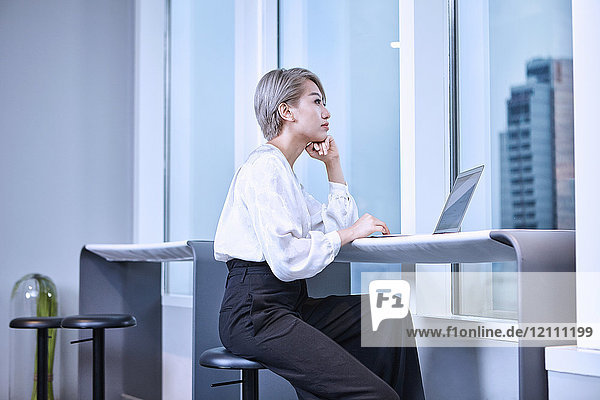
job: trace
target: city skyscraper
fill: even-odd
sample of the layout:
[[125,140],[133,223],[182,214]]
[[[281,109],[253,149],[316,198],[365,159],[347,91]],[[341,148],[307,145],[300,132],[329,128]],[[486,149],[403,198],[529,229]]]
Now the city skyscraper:
[[511,88],[511,96],[507,101],[507,130],[500,133],[501,189],[501,222],[503,228],[562,229],[574,229],[574,167],[573,144],[573,100],[572,59],[533,59],[526,64],[527,83]]

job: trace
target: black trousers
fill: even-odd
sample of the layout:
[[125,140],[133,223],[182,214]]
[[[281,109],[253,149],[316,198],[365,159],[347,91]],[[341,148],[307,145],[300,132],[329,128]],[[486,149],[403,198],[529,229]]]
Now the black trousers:
[[229,270],[225,292],[220,312],[219,331],[222,344],[233,353],[242,357],[258,361],[290,382],[296,390],[299,399],[358,399],[365,400],[408,399],[422,400],[424,396],[416,347],[361,347],[361,318],[371,318],[361,311],[361,295],[331,296],[324,298],[308,298],[305,279],[285,283],[274,276],[266,262],[258,263],[234,259],[227,263]]

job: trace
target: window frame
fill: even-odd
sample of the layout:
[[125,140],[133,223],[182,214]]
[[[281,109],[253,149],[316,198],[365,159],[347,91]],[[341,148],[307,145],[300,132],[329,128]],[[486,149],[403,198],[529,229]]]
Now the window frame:
[[[235,61],[234,104],[234,170],[244,162],[251,151],[265,141],[253,113],[253,95],[257,80],[270,70],[277,68],[278,46],[278,0],[260,0],[256,2],[249,2],[242,0],[235,0],[235,40],[234,53]],[[171,9],[171,0],[162,0],[164,7],[164,24],[155,28],[155,37],[159,30],[163,38],[164,47],[163,52],[164,57],[163,74],[160,78],[164,83],[162,103],[162,141],[159,145],[155,139],[155,146],[163,151],[161,161],[162,181],[160,185],[155,181],[155,185],[161,189],[163,201],[161,209],[155,208],[156,215],[162,215],[161,235],[163,239],[154,241],[169,241],[170,223],[169,213],[170,181],[170,111],[171,33],[170,29]],[[163,263],[162,301],[164,305],[171,305],[192,308],[192,294],[169,293],[170,263]],[[249,127],[254,127],[254,134],[249,134]],[[177,264],[174,268],[182,267]]]
[[[440,19],[428,20],[423,11],[417,10],[418,4],[416,0],[400,1],[400,72],[401,170],[402,181],[401,190],[401,214],[402,232],[410,234],[434,230],[423,228],[424,222],[433,224],[459,170],[460,128],[458,93],[458,61],[456,52],[458,11],[454,0],[441,0],[433,5],[444,9],[444,25],[439,24]],[[415,282],[411,282],[415,295],[411,297],[411,308],[416,326],[426,326],[431,319],[475,321],[487,326],[511,325],[515,321],[510,319],[460,315],[455,312],[456,308],[459,283],[454,277],[453,271],[458,270],[460,264],[447,264],[427,266],[418,264],[402,264],[403,271],[414,272]],[[423,180],[420,164],[425,162],[419,156],[419,136],[430,134],[418,126],[423,117],[420,105],[429,102],[438,113],[443,107],[444,113],[443,139],[439,134],[435,139],[437,143],[444,146],[443,156],[438,160],[431,161],[432,157],[426,162],[440,163],[436,167],[437,176],[426,176],[432,179],[429,186],[438,185],[432,194],[440,204],[438,208],[427,206],[425,211],[417,209],[419,182]],[[438,70],[444,70],[445,74],[436,74],[423,75],[424,60],[415,55],[415,47],[421,52],[432,43],[423,45],[421,37],[426,30],[437,30],[437,37],[444,37],[445,58],[436,60]],[[439,97],[440,91],[425,93],[415,91],[415,80],[424,88],[423,80],[434,80],[438,88],[443,87],[443,95]],[[425,96],[426,102],[419,98]]]

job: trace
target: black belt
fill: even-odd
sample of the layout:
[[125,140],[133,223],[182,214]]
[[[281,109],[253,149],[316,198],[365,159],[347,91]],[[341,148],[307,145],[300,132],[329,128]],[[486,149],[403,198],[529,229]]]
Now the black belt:
[[266,268],[270,271],[270,267],[266,261],[256,262],[252,261],[248,261],[234,258],[226,262],[229,271],[231,271],[235,268],[253,268],[253,269],[257,267],[262,269]]

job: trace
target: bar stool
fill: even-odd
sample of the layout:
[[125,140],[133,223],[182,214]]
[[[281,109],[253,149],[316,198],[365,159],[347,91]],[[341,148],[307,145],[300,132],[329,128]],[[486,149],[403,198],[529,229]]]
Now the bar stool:
[[69,316],[63,319],[61,324],[63,328],[80,329],[92,329],[93,333],[93,338],[72,341],[71,344],[89,341],[93,341],[93,400],[103,400],[105,396],[105,334],[104,330],[111,328],[122,328],[135,326],[137,322],[133,316],[126,314],[96,314],[94,315],[79,315]]
[[229,369],[237,369],[242,371],[242,379],[240,380],[225,382],[211,384],[211,387],[221,386],[240,383],[242,384],[242,400],[258,400],[259,395],[258,378],[258,370],[266,368],[262,364],[235,355],[223,347],[218,347],[207,350],[200,355],[200,365],[210,368]]
[[45,400],[48,398],[48,329],[60,328],[61,324],[62,318],[58,317],[20,317],[10,320],[9,327],[19,329],[37,329],[37,335],[37,398]]

